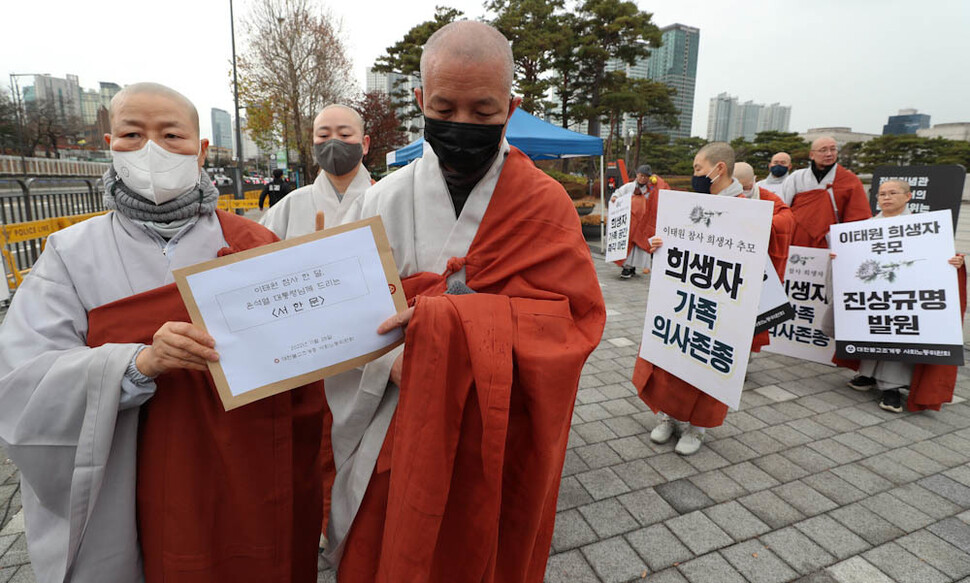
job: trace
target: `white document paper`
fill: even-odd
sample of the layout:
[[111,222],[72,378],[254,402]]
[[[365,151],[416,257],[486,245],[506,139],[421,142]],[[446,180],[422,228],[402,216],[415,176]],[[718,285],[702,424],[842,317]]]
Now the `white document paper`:
[[332,366],[382,349],[401,339],[401,330],[379,336],[376,331],[379,324],[397,312],[372,231],[367,226],[189,275],[186,279],[208,331],[215,340],[221,366],[233,396],[239,396],[258,388]]
[[958,283],[956,269],[947,261],[955,255],[950,211],[934,211],[888,218],[833,225],[831,229],[831,245],[836,257],[832,262],[834,294],[836,353],[838,357],[958,365],[963,365],[963,338]]
[[631,220],[631,203],[632,195],[614,195],[616,199],[611,201],[608,212],[607,245],[605,260],[610,262],[627,259]]
[[769,201],[661,190],[658,208],[657,233],[664,243],[655,253],[640,356],[733,408],[738,409],[763,284],[773,207]]
[[832,361],[836,343],[823,331],[823,323],[829,316],[830,306],[827,302],[826,284],[830,262],[828,249],[791,246],[786,270],[785,289],[789,300],[795,310],[795,318],[770,329],[770,345],[762,347],[763,351],[795,357],[835,367]]

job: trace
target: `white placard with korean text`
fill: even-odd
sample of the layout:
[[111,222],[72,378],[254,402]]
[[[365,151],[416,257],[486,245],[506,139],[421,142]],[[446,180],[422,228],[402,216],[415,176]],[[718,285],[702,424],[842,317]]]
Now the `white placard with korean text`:
[[210,332],[221,359],[209,367],[226,410],[357,367],[386,353],[403,341],[401,330],[378,336],[378,325],[407,306],[384,228],[379,217],[372,218],[223,257],[174,272],[176,281],[194,323]]
[[795,314],[794,318],[770,329],[770,344],[761,350],[769,352],[790,356],[835,367],[833,360],[835,342],[824,330],[823,323],[831,309],[827,299],[827,282],[829,267],[829,250],[808,247],[790,246],[784,288]]
[[664,243],[655,253],[640,356],[733,408],[738,408],[762,291],[773,207],[769,201],[660,190],[658,204],[657,234]]
[[632,195],[614,195],[609,206],[607,229],[607,244],[605,260],[610,262],[627,259],[628,251],[628,245],[630,232],[631,210],[631,203]]
[[899,361],[957,365],[963,365],[963,341],[958,284],[956,269],[947,261],[955,255],[951,214],[948,210],[930,212],[835,225],[831,228],[830,242],[835,258],[832,262],[837,356],[844,358]]

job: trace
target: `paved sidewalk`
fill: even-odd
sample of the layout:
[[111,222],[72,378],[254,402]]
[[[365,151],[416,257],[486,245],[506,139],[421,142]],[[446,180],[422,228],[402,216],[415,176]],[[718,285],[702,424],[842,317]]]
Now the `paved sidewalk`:
[[[956,402],[939,412],[893,415],[876,407],[876,393],[857,393],[845,386],[849,372],[765,352],[752,358],[740,410],[729,414],[724,426],[709,431],[705,446],[696,455],[684,458],[673,453],[673,443],[658,447],[648,440],[656,419],[636,396],[630,380],[642,328],[648,277],[619,281],[617,267],[597,262],[609,315],[603,341],[587,363],[580,385],[560,493],[556,528],[546,576],[546,582],[763,583],[798,581],[803,583],[970,582],[970,404],[970,374],[960,369]],[[26,553],[16,469],[0,452],[0,583],[34,581]],[[332,571],[322,569],[319,581],[335,581]]]

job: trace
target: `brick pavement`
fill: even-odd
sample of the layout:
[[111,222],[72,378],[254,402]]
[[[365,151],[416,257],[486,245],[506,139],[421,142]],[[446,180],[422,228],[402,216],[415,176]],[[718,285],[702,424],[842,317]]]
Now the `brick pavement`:
[[[619,281],[617,267],[596,262],[609,312],[603,340],[584,368],[575,408],[560,493],[556,528],[546,574],[547,583],[608,583],[636,581],[655,583],[770,583],[796,581],[801,583],[970,582],[970,402],[970,373],[960,369],[955,401],[938,412],[893,414],[878,409],[875,393],[858,393],[844,386],[851,373],[766,352],[751,359],[740,411],[730,413],[724,425],[709,431],[703,449],[686,459],[673,453],[673,442],[659,447],[648,440],[656,419],[635,395],[630,379],[642,328],[648,277]],[[26,583],[34,580],[27,559],[16,469],[0,452],[0,583]],[[319,581],[335,581],[333,571],[321,569]]]

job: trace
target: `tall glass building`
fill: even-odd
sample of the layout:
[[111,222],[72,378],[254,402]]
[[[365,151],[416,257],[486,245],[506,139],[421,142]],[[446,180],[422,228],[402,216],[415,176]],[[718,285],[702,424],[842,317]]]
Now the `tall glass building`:
[[[651,48],[649,56],[630,65],[614,59],[607,63],[607,71],[624,70],[629,78],[637,79],[648,78],[665,84],[677,90],[673,98],[673,103],[679,112],[678,118],[680,125],[676,130],[647,123],[645,130],[670,136],[672,138],[687,137],[691,135],[699,40],[699,29],[678,23],[661,28],[662,38],[662,46],[655,48]],[[623,125],[623,134],[635,129],[636,121],[625,117]],[[609,130],[605,124],[601,132],[604,139]]]
[[224,110],[216,108],[211,108],[212,145],[221,148],[233,149],[233,141],[232,134],[233,128],[230,114]]

